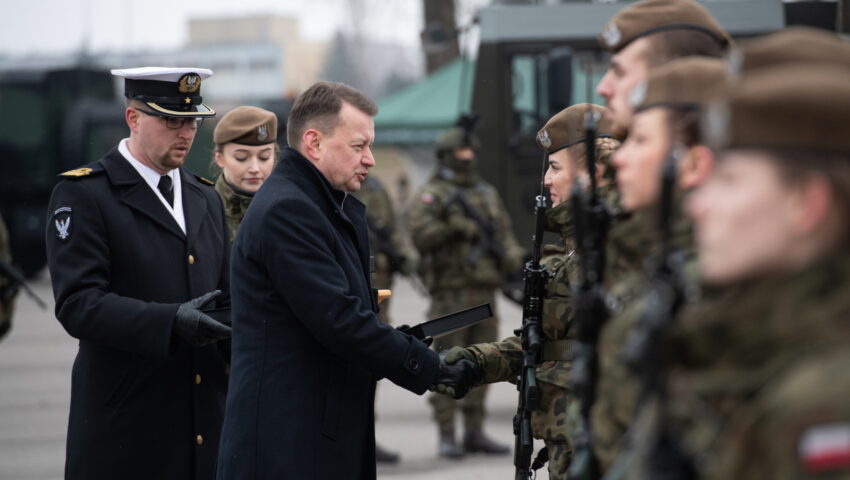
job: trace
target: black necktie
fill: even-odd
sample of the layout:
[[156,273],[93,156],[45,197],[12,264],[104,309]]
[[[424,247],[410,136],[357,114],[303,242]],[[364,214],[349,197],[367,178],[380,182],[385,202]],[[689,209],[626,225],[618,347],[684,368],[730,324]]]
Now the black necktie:
[[158,184],[158,189],[166,200],[169,205],[173,207],[173,186],[171,177],[168,175],[162,175]]

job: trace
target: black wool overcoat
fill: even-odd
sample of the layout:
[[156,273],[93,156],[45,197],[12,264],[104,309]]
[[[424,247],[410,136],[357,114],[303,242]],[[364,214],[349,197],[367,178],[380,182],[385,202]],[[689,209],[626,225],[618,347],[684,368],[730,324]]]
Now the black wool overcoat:
[[375,479],[373,399],[376,379],[383,376],[418,395],[426,391],[437,375],[439,359],[422,342],[377,321],[369,277],[369,254],[365,207],[353,197],[335,189],[315,167],[297,151],[287,147],[282,160],[252,200],[232,248],[233,360],[217,477],[222,480],[299,479]]
[[99,161],[77,171],[81,176],[66,175],[55,187],[50,201],[46,232],[49,268],[56,302],[55,315],[69,334],[79,340],[79,350],[73,367],[66,458],[66,479],[212,479],[226,395],[226,357],[222,343],[196,349],[172,337],[172,326],[178,304],[218,288],[224,292],[217,304],[228,305],[228,232],[221,202],[213,188],[184,170],[180,169],[186,235],[135,168],[115,149]]

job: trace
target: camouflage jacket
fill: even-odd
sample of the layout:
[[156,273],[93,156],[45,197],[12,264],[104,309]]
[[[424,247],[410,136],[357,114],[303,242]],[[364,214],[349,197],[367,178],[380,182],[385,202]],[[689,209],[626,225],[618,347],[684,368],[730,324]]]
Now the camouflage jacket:
[[[561,245],[545,245],[543,249],[544,255],[541,261],[546,267],[551,276],[546,283],[543,304],[542,328],[545,341],[566,339],[572,337],[571,285],[575,278],[577,270],[572,248],[572,231],[570,205],[566,202],[546,212],[546,226],[548,231],[554,231],[561,234]],[[485,344],[477,344],[468,348],[476,354],[477,363],[482,366],[485,375],[484,383],[493,383],[505,381],[515,382],[522,363],[522,349],[520,337],[514,336],[501,341]],[[567,361],[543,361],[537,366],[536,375],[538,379],[564,388],[569,388],[568,374],[571,362]]]
[[371,253],[374,258],[373,284],[377,288],[389,288],[392,273],[403,268],[402,262],[414,260],[417,255],[403,240],[396,227],[396,217],[391,200],[385,188],[378,179],[368,175],[358,191],[353,195],[366,205],[366,213],[369,229],[369,241]]
[[[14,302],[18,290],[12,281],[0,275],[0,338],[7,334],[11,327],[14,310]],[[0,260],[11,264],[11,252],[8,233],[2,218],[0,218]]]
[[[850,405],[850,353],[850,253],[842,253],[796,273],[757,280],[734,286],[716,299],[702,302],[689,309],[674,337],[674,363],[670,378],[669,414],[684,446],[694,459],[700,479],[760,478],[781,479],[850,478]],[[829,460],[829,454],[839,456],[844,461]]]
[[[596,400],[591,411],[593,430],[594,450],[603,470],[610,467],[623,446],[624,436],[630,425],[637,406],[640,387],[640,380],[622,360],[624,345],[647,306],[648,271],[658,260],[660,242],[654,211],[634,215],[628,222],[628,229],[622,228],[619,233],[628,232],[632,235],[631,240],[641,242],[642,252],[635,248],[631,249],[634,257],[618,264],[615,281],[608,290],[607,299],[610,315],[601,332],[598,345],[599,365]],[[683,262],[685,290],[694,297],[696,290],[696,268],[691,221],[677,214],[670,237],[670,246],[678,252]],[[621,241],[620,251],[625,251],[622,245],[635,243]]]
[[235,239],[238,228],[253,197],[243,192],[238,192],[229,184],[224,179],[224,175],[220,174],[216,180],[214,188],[221,198],[223,203],[229,229],[231,242]]
[[[543,305],[542,328],[545,341],[570,339],[573,335],[570,285],[576,280],[577,268],[572,243],[572,219],[569,201],[546,212],[546,229],[560,234],[560,244],[544,245],[542,261],[551,276],[545,286]],[[569,377],[572,361],[547,359],[537,365],[535,372],[541,389],[541,409],[532,413],[532,428],[535,438],[566,442],[564,418],[567,404],[572,398]],[[492,383],[505,381],[516,382],[522,363],[522,347],[520,337],[514,336],[498,342],[474,345],[467,348],[475,355],[478,364],[482,366],[485,375],[484,383]]]
[[[430,292],[453,289],[476,288],[494,289],[501,284],[505,275],[518,272],[522,265],[524,252],[515,239],[506,209],[494,187],[477,177],[460,179],[442,174],[439,169],[415,196],[408,214],[409,234],[421,257],[420,272],[423,281]],[[460,216],[468,222],[472,221],[461,205],[461,196],[470,208],[492,229],[493,235],[488,239],[483,229],[479,227],[476,236],[472,238],[459,234],[450,224],[452,217]],[[493,254],[493,249],[501,250],[501,260]]]

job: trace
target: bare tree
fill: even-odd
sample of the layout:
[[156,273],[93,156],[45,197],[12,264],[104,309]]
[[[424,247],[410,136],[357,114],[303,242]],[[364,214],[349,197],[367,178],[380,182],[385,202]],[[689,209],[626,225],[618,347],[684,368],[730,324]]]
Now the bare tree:
[[456,21],[455,0],[422,0],[424,11],[424,29],[422,35],[422,42],[426,57],[426,69],[429,74],[450,62],[459,55],[458,31]]

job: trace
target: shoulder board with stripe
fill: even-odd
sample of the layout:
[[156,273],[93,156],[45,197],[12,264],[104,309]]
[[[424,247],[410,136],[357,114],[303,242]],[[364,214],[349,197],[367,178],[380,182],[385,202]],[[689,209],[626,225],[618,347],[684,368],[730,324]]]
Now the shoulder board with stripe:
[[68,178],[72,179],[76,178],[80,178],[100,173],[104,170],[99,163],[94,163],[86,166],[73,169],[59,174],[58,176],[64,178]]
[[193,175],[196,179],[202,183],[207,185],[214,186],[215,184],[214,182],[208,179],[193,173]]

